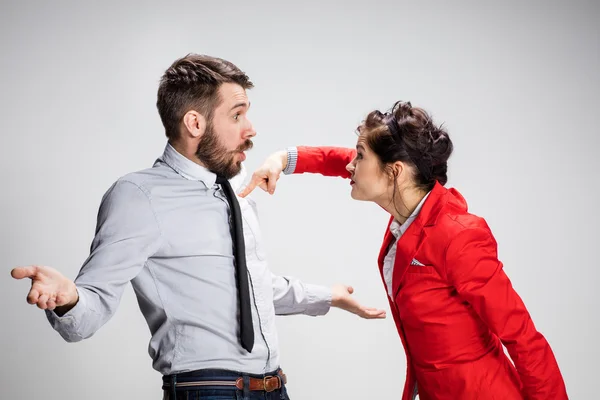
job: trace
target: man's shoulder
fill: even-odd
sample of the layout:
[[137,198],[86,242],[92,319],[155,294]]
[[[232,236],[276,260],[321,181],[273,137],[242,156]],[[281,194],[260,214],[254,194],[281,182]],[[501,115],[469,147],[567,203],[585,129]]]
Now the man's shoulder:
[[150,196],[154,188],[164,183],[165,179],[170,179],[172,177],[169,170],[165,168],[161,168],[160,164],[153,166],[153,167],[129,173],[118,178],[106,192],[105,197],[110,196],[114,198],[126,197],[135,198],[133,193],[138,192],[144,193],[146,196]]
[[164,168],[163,164],[157,163],[152,167],[129,173],[120,177],[115,183],[115,184],[127,182],[136,186],[143,190],[147,190],[149,191],[155,186],[159,184],[165,180],[173,177],[173,171],[168,168]]

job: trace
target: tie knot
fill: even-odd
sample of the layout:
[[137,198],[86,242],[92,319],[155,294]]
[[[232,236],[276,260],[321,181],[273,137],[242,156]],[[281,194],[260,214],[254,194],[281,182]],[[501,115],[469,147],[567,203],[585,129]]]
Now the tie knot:
[[228,179],[221,175],[217,175],[216,182],[218,184],[224,184],[228,183]]

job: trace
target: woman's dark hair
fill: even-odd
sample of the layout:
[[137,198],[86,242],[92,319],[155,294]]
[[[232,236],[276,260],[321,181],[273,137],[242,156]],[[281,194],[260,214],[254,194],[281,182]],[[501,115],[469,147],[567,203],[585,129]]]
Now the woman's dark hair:
[[412,107],[411,103],[397,101],[388,113],[382,113],[377,110],[371,112],[358,129],[369,147],[378,157],[384,170],[395,178],[395,174],[390,165],[397,161],[402,161],[412,166],[414,170],[414,181],[417,187],[428,192],[434,187],[436,181],[443,185],[447,183],[447,162],[453,150],[453,145],[447,132],[440,126],[436,126],[427,112],[419,107]]
[[372,111],[367,117],[358,130],[368,146],[377,156],[383,171],[393,178],[394,186],[392,201],[394,203],[397,190],[396,180],[397,172],[391,165],[398,160],[413,166],[414,173],[413,180],[418,188],[426,192],[431,191],[437,181],[444,186],[447,182],[447,162],[453,150],[453,144],[447,132],[440,126],[436,126],[427,112],[421,108],[413,107],[410,102],[397,101],[389,112],[382,113],[378,110]]

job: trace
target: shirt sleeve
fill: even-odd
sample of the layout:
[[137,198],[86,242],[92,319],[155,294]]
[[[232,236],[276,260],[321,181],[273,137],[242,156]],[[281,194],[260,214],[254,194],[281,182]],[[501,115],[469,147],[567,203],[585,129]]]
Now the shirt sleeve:
[[303,314],[313,316],[325,315],[330,310],[332,297],[332,292],[330,288],[317,285],[304,283],[297,279],[290,277],[285,277],[272,274],[273,298],[276,315],[286,315]]
[[149,194],[134,183],[124,180],[118,180],[104,195],[99,209],[95,236],[92,243],[90,255],[81,268],[75,282],[79,296],[78,302],[70,311],[59,317],[54,311],[45,310],[51,326],[67,341],[74,342],[90,337],[111,318],[117,308],[126,284],[140,272],[149,257],[158,249],[161,236],[158,222],[152,208]]

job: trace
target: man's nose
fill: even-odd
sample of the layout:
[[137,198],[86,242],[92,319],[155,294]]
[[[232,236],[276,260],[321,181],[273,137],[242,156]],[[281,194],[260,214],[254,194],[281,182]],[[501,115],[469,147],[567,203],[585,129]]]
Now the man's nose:
[[248,139],[253,137],[257,134],[253,127],[252,123],[248,120],[247,122],[247,126],[244,129],[243,133],[243,137],[244,139]]

